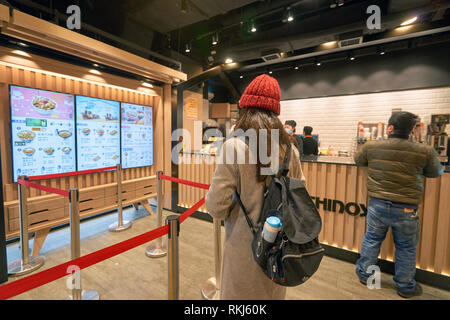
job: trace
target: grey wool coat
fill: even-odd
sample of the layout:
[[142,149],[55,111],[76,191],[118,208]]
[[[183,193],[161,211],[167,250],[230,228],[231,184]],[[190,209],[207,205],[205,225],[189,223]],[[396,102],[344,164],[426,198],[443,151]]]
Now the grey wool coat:
[[[237,190],[241,196],[242,201],[254,223],[259,220],[263,197],[264,183],[257,180],[257,164],[238,164],[239,162],[228,164],[223,160],[223,164],[217,164],[209,191],[206,196],[206,206],[211,216],[217,219],[224,220],[225,230],[225,240],[223,250],[221,277],[221,286],[220,299],[225,300],[279,300],[285,298],[286,288],[276,284],[267,277],[253,259],[251,244],[253,235],[246,221],[245,216],[237,201],[233,197],[233,193]],[[232,150],[238,155],[246,154],[248,156],[249,148],[241,139],[233,138],[226,141],[218,157],[223,157],[225,148]],[[292,151],[288,176],[300,179],[305,182],[299,159],[297,148],[291,148]]]

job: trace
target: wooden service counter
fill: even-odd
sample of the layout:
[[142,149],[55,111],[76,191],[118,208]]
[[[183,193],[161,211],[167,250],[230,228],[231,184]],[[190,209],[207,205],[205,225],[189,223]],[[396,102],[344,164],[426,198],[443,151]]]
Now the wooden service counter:
[[[365,231],[368,200],[366,185],[366,168],[357,167],[351,158],[325,157],[317,157],[313,159],[302,160],[302,166],[307,183],[307,190],[317,205],[323,222],[323,227],[319,237],[320,242],[331,247],[341,249],[349,253],[360,253]],[[417,268],[440,275],[448,282],[450,273],[450,172],[446,171],[439,179],[424,179],[424,185],[425,189],[419,210],[420,218],[420,238],[417,250]],[[179,178],[206,184],[210,184],[215,169],[214,156],[197,154],[185,154],[180,154]],[[205,195],[206,191],[186,186],[180,185],[178,191],[178,206],[183,207],[190,207]],[[382,246],[379,258],[386,261],[394,261],[394,245],[392,233],[390,230]],[[202,207],[201,212],[207,212],[206,208]]]

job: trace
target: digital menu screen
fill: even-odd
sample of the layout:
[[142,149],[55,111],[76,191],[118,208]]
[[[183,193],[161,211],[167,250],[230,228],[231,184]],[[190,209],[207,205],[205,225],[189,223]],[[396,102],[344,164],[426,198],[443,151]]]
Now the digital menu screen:
[[120,163],[120,102],[100,99],[82,96],[76,96],[77,152],[77,157],[78,171],[103,168],[114,166]]
[[153,166],[153,108],[151,107],[131,104],[121,103],[122,135],[122,168],[129,168],[147,166]]
[[11,120],[13,167],[13,178],[16,183],[19,176],[31,176],[53,174],[76,171],[75,138],[74,95],[15,86],[10,86]]

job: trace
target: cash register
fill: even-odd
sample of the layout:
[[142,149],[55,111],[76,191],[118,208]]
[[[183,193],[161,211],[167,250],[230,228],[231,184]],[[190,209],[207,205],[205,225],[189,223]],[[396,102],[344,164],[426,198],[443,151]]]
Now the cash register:
[[446,125],[448,125],[450,121],[450,114],[438,114],[431,116],[431,122],[428,126],[427,135],[427,143],[433,147],[436,151],[438,153],[438,157],[441,163],[447,164],[449,160],[448,155],[448,135],[446,132]]

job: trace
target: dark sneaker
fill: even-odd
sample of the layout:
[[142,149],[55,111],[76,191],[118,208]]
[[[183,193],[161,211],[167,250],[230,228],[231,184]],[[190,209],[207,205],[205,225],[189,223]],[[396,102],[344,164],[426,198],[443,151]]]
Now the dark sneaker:
[[422,295],[422,287],[419,285],[421,284],[416,283],[416,287],[414,291],[403,292],[399,290],[397,290],[398,295],[404,298],[409,298]]
[[360,283],[365,284],[363,285],[367,285],[367,280],[369,279],[360,275],[357,269],[355,269],[355,271],[359,279]]

